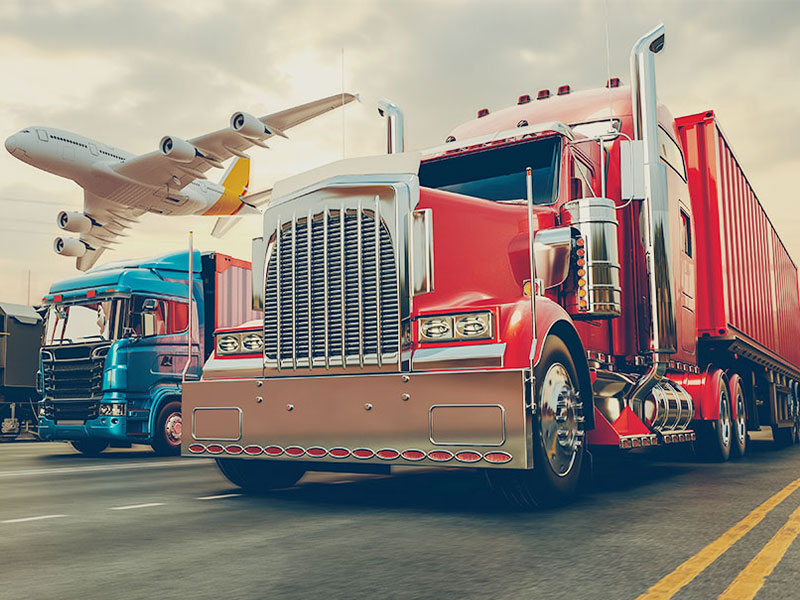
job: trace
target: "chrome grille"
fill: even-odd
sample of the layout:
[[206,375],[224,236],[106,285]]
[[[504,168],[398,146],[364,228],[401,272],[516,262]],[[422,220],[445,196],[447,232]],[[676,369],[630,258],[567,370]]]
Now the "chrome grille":
[[380,216],[378,200],[373,207],[346,208],[342,206],[280,222],[270,244],[265,291],[264,348],[266,364],[277,368],[302,368],[344,366],[360,367],[398,363],[400,344],[400,317],[396,258],[390,233]]

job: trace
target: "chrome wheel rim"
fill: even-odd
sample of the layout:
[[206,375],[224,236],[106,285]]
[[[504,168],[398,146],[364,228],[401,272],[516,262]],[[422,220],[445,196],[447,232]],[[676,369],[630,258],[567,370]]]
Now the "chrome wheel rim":
[[574,464],[584,436],[584,418],[582,414],[577,392],[565,367],[560,363],[555,362],[550,366],[539,387],[540,432],[542,445],[550,467],[557,476],[563,477],[569,474]]
[[744,401],[741,391],[737,392],[736,405],[736,431],[740,444],[743,444],[746,438],[746,419]]
[[724,390],[720,395],[720,413],[719,420],[721,440],[724,446],[729,446],[731,439],[731,427],[730,408]]
[[177,413],[172,413],[166,418],[164,429],[166,441],[172,446],[177,446],[181,444],[182,428],[182,418],[181,413],[175,412]]

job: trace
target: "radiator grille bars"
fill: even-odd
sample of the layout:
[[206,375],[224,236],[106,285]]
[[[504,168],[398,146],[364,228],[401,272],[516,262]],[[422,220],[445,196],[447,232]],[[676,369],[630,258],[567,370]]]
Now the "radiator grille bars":
[[348,367],[381,366],[385,362],[397,362],[400,346],[400,324],[397,267],[391,234],[380,216],[380,201],[377,197],[366,206],[360,200],[357,206],[329,205],[320,211],[279,219],[277,229],[271,241],[266,278],[264,324],[266,365],[280,369],[341,366]]

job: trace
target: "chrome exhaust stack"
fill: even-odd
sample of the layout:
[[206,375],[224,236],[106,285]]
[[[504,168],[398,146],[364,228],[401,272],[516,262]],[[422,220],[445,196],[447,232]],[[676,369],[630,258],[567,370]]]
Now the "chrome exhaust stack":
[[390,154],[404,152],[404,125],[403,114],[400,108],[394,103],[386,99],[382,99],[378,101],[378,111],[381,117],[387,117],[387,152]]
[[652,365],[639,380],[631,393],[631,400],[634,407],[646,403],[654,388],[665,375],[669,361],[669,355],[677,350],[677,333],[675,313],[674,279],[670,241],[670,221],[666,166],[659,161],[658,142],[658,125],[655,69],[654,64],[655,55],[663,49],[665,38],[665,30],[663,23],[638,40],[631,50],[631,78],[633,113],[634,138],[643,142],[644,150],[644,169],[645,197],[642,206],[643,215],[642,242],[645,250],[650,292],[651,322],[651,338],[649,350],[652,354]]

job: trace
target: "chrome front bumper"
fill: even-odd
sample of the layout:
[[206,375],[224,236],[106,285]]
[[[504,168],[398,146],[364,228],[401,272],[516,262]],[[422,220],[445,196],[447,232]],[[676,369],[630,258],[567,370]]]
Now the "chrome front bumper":
[[259,459],[298,460],[308,463],[321,462],[441,465],[511,468],[532,468],[531,411],[526,405],[524,373],[519,370],[378,374],[346,376],[313,376],[291,378],[207,380],[185,384],[182,401],[184,418],[191,418],[191,428],[183,435],[182,454],[186,456],[234,455]]

